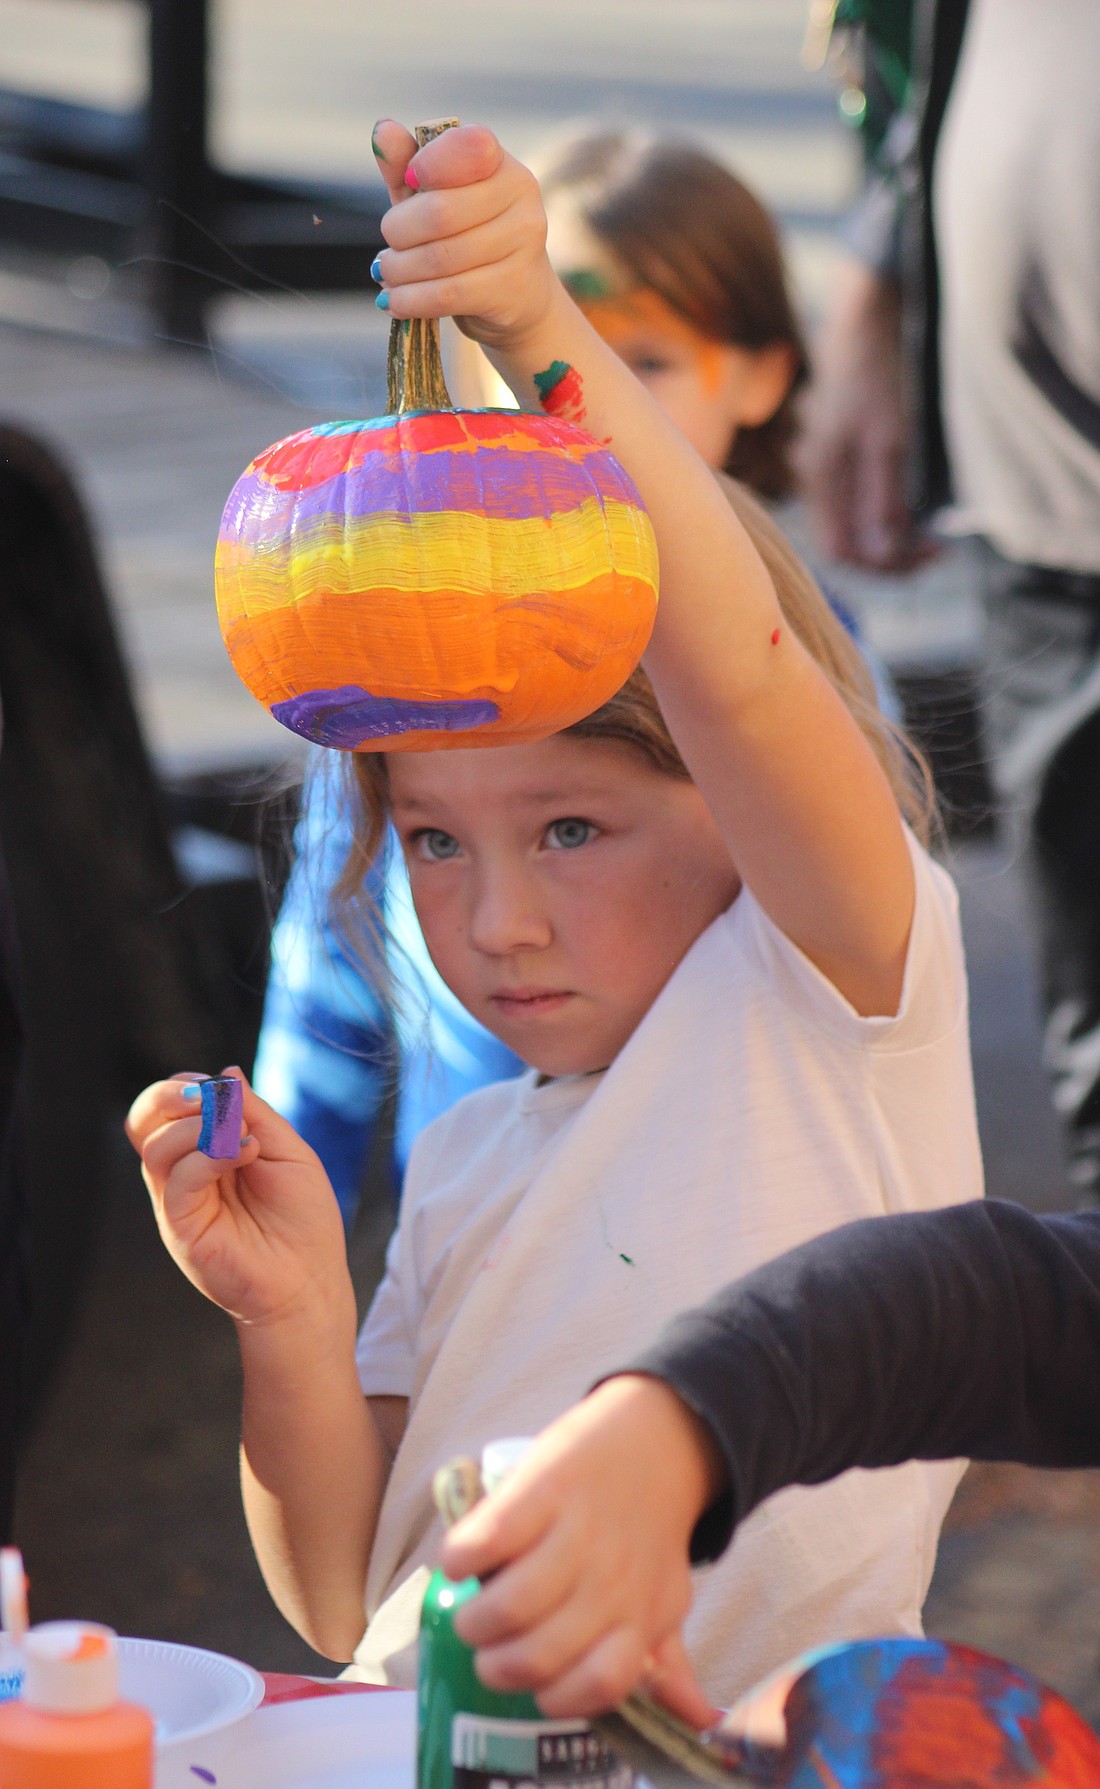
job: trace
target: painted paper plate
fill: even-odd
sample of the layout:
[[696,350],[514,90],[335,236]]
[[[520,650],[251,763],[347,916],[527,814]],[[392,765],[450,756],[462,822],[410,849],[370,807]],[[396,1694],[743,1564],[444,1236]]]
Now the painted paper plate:
[[156,1789],[414,1789],[417,1695],[411,1691],[393,1691],[374,1695],[341,1695],[287,1703],[261,1709],[239,1724],[198,1739],[184,1739],[164,1749],[158,1757]]
[[212,1733],[250,1714],[263,1699],[264,1685],[261,1676],[246,1664],[225,1655],[193,1647],[150,1639],[119,1637],[118,1646],[121,1697],[148,1709],[155,1719],[158,1747]]

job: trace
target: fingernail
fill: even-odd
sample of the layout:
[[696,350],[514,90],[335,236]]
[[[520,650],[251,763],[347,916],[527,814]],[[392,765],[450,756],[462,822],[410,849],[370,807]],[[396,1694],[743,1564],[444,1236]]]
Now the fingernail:
[[406,169],[404,177],[404,181],[407,187],[414,191],[420,190],[420,180],[416,169],[410,164]]
[[380,254],[372,261],[370,269],[370,277],[377,283],[381,283],[382,275],[380,260]]
[[197,1100],[201,1099],[201,1086],[198,1084],[189,1084],[182,1089],[182,1094],[185,1099],[190,1100]]
[[376,307],[383,311],[388,311],[390,307],[390,297],[387,291],[381,291],[376,295],[375,302]]
[[384,162],[386,158],[384,153],[379,146],[377,140],[378,133],[381,127],[386,121],[385,119],[377,121],[372,131],[371,141],[372,151],[376,159]]

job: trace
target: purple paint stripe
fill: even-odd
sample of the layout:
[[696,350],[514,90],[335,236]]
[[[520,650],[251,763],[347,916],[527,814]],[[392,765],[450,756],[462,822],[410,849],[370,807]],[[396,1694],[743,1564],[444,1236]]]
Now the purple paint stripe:
[[216,1077],[200,1083],[202,1123],[197,1149],[212,1159],[233,1159],[240,1153],[243,1110],[243,1085],[236,1077]]
[[453,732],[490,724],[499,719],[499,709],[493,701],[478,699],[413,700],[375,696],[360,686],[343,686],[333,689],[308,692],[272,705],[270,712],[285,727],[312,742],[337,749],[351,750],[367,742],[419,730]]
[[[234,540],[245,534],[251,539],[280,534],[292,517],[297,528],[327,516],[459,512],[512,520],[563,513],[595,494],[601,500],[641,505],[636,487],[609,453],[591,454],[581,465],[547,451],[531,458],[507,449],[482,448],[473,453],[411,455],[400,461],[389,455],[370,456],[357,467],[304,491],[278,491],[254,472],[242,477],[230,495],[221,524],[220,538]],[[528,464],[535,476],[525,476]]]

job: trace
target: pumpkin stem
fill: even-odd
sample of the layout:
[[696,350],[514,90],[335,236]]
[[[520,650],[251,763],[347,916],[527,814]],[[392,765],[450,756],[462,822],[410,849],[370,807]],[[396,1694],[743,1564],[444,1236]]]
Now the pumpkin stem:
[[[395,320],[391,323],[387,362],[387,408],[390,415],[428,409],[445,410],[454,408],[446,386],[441,358],[438,321],[434,319]],[[417,126],[414,132],[419,148],[459,123],[454,117],[427,122]]]

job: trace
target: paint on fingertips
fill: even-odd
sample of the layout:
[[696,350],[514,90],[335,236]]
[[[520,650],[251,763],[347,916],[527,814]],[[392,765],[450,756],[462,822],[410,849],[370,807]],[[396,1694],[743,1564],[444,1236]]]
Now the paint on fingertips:
[[410,165],[406,169],[404,177],[405,185],[414,192],[419,191],[421,182],[418,172],[414,167]]
[[216,1160],[234,1159],[242,1149],[241,1131],[243,1114],[243,1084],[235,1077],[214,1077],[200,1084],[202,1126],[198,1143],[199,1151]]
[[538,392],[540,404],[546,414],[579,424],[583,422],[586,414],[584,405],[583,386],[579,373],[568,363],[556,359],[545,371],[534,375],[534,383]]
[[380,146],[378,140],[378,134],[386,120],[379,120],[374,127],[372,132],[371,141],[372,151],[376,159],[380,162],[385,163],[387,159],[384,152]]

